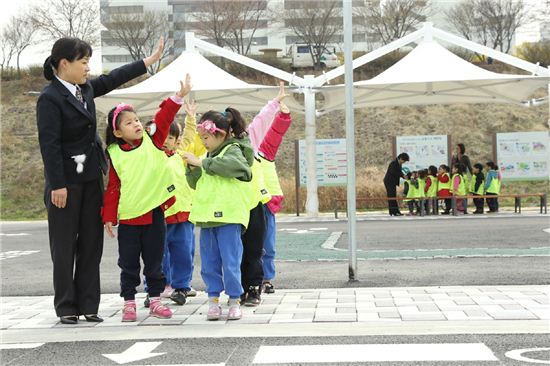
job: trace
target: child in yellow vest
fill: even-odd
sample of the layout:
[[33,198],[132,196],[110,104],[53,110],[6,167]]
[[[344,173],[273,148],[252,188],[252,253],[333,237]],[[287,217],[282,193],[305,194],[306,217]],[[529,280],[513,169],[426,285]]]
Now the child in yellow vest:
[[490,161],[486,163],[487,172],[485,186],[484,188],[487,195],[492,195],[496,198],[488,198],[486,199],[489,210],[487,213],[496,213],[499,209],[498,196],[500,192],[501,188],[501,182],[502,178],[497,166],[494,162]]
[[241,281],[241,264],[243,252],[241,233],[248,225],[250,210],[250,198],[252,173],[251,168],[254,158],[254,154],[246,135],[244,120],[232,116],[228,117],[226,112],[209,111],[202,116],[198,129],[201,140],[208,153],[204,160],[189,152],[184,152],[183,155],[188,164],[187,179],[190,187],[196,189],[189,219],[201,228],[200,239],[201,273],[208,295],[207,320],[219,320],[222,314],[219,297],[223,290],[229,297],[228,320],[236,320],[241,318],[240,297],[243,292]]
[[426,214],[437,214],[437,195],[438,189],[437,168],[431,164],[428,169],[428,173],[426,178],[425,195],[427,199]]
[[140,283],[140,255],[144,263],[144,274],[147,280],[149,297],[151,299],[149,313],[157,318],[171,318],[172,311],[161,303],[160,294],[166,285],[162,270],[162,262],[166,230],[163,212],[175,203],[175,189],[174,178],[167,165],[167,157],[162,148],[168,134],[170,124],[183,103],[183,97],[188,94],[191,88],[189,74],[184,82],[181,82],[181,88],[175,95],[165,100],[155,117],[156,133],[151,137],[144,129],[132,106],[127,104],[120,104],[109,113],[106,133],[107,153],[111,162],[108,185],[104,195],[103,220],[107,232],[111,237],[115,236],[112,228],[118,221],[119,265],[121,272],[121,295],[125,301],[121,321],[136,321],[136,307],[135,300],[136,288]]
[[[464,176],[464,165],[461,163],[454,163],[452,171],[453,175],[452,176],[452,192],[454,196],[465,196],[467,193],[467,189]],[[456,208],[458,213],[465,214],[465,205],[464,198],[456,198]]]

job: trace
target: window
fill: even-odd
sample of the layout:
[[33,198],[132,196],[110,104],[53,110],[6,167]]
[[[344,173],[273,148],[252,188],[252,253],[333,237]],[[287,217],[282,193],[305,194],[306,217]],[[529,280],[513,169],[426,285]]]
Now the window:
[[310,47],[308,46],[298,46],[297,49],[297,53],[310,53]]

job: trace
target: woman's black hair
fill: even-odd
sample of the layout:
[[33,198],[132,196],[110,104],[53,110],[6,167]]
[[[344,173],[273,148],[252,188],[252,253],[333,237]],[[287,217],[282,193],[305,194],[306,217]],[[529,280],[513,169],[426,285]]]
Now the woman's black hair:
[[462,155],[464,154],[466,150],[465,149],[465,145],[462,143],[458,143],[457,145],[459,148],[461,156]]
[[177,140],[180,136],[181,131],[180,128],[179,124],[175,121],[173,121],[170,125],[169,136],[172,136]]
[[[118,143],[122,140],[114,135],[113,125],[112,122],[116,108],[116,106],[109,111],[107,118],[107,127],[105,133],[105,142],[107,147],[114,143]],[[120,124],[120,119],[124,112],[136,112],[132,109],[127,108],[129,109],[125,109],[118,114],[115,123],[117,129]]]
[[398,155],[397,159],[400,159],[405,161],[406,162],[410,161],[409,160],[409,155],[406,153],[402,153]]
[[478,163],[477,163],[472,166],[475,168],[476,168],[481,171],[483,170],[483,168],[482,164]]
[[447,164],[444,164],[440,165],[440,167],[441,168],[446,172],[448,173],[450,170],[449,166],[445,165]]
[[[244,120],[241,115],[238,111],[232,108],[228,108],[222,113],[212,110],[203,114],[200,120],[201,123],[206,120],[210,120],[219,128],[226,132],[226,139],[232,136],[236,138],[243,138],[246,134],[246,129]],[[221,133],[217,131],[213,134],[217,136]]]
[[428,170],[430,175],[435,176],[437,176],[437,170],[436,166],[430,165],[432,166],[429,166]]
[[59,62],[63,59],[66,59],[70,62],[81,59],[85,57],[92,57],[92,47],[86,42],[77,38],[64,37],[57,40],[52,47],[51,54],[45,61],[43,67],[43,73],[45,78],[50,81],[54,79],[54,69],[57,70],[59,66]]

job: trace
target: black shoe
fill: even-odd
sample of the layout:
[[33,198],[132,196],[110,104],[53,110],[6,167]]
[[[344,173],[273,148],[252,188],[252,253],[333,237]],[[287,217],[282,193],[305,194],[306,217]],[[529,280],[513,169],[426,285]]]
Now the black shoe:
[[187,296],[186,291],[185,291],[181,289],[175,289],[170,296],[170,299],[179,305],[185,305]]
[[246,306],[253,307],[260,305],[261,302],[260,289],[256,287],[252,286],[250,286],[246,294],[246,298],[244,302],[245,307]]
[[149,308],[150,304],[150,300],[149,295],[146,295],[146,297],[144,301],[144,306],[145,308]]
[[441,212],[441,215],[448,215],[451,213],[448,211],[445,211]]
[[74,315],[70,315],[72,316],[61,316],[60,318],[60,322],[63,324],[68,324],[72,325],[77,324],[78,320],[78,316]]
[[87,322],[97,322],[97,323],[105,321],[104,320],[104,319],[100,317],[96,314],[92,314],[90,315],[84,315],[85,318]]
[[271,294],[275,292],[274,287],[272,283],[268,281],[267,281],[262,284],[262,292],[269,294]]
[[[240,303],[243,304],[245,303],[247,295],[247,292],[244,292],[240,297]],[[229,305],[229,302],[228,303]]]

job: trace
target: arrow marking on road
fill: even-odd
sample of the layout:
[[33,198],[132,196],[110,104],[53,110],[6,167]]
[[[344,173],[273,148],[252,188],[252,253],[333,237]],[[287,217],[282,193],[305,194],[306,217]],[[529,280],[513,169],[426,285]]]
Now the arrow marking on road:
[[162,342],[136,342],[136,343],[123,352],[118,354],[103,354],[103,356],[110,359],[115,362],[119,364],[123,364],[153,357],[163,355],[166,353],[151,353],[154,349],[158,347]]

